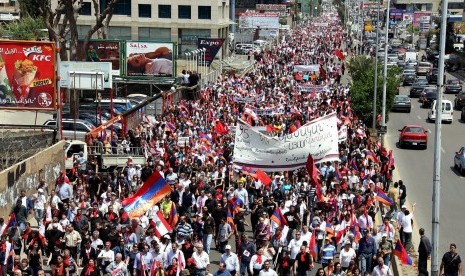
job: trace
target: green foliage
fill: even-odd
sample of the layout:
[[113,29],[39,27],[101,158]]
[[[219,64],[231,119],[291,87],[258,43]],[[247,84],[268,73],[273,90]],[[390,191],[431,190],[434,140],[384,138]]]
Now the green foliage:
[[[352,106],[357,115],[366,123],[370,125],[373,117],[374,78],[375,74],[374,66],[375,60],[374,58],[368,58],[365,56],[357,56],[349,62],[347,67],[352,79],[352,85],[350,93]],[[401,68],[395,66],[388,69],[386,96],[386,110],[389,111],[392,106],[394,98],[401,81],[400,77],[402,72]],[[377,99],[377,111],[380,115],[382,108],[383,78],[383,68],[382,63],[378,63],[378,76]]]
[[419,27],[417,27],[412,24],[411,24],[407,27],[406,31],[410,34],[415,34],[415,35],[419,34]]
[[37,0],[19,0],[19,5],[21,13],[21,17],[28,17],[37,18],[41,16],[41,12],[37,5]]
[[12,39],[23,40],[35,40],[42,37],[44,34],[44,32],[40,30],[45,28],[45,24],[42,18],[25,17],[17,21],[0,26],[0,35],[5,36],[11,37]]

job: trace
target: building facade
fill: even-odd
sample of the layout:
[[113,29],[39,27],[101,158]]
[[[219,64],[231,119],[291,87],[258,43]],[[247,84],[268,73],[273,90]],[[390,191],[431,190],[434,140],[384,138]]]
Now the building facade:
[[[229,0],[160,0],[156,1],[146,0],[119,0],[114,11],[110,24],[108,34],[108,39],[143,40],[170,41],[178,43],[178,55],[197,48],[197,38],[228,38],[230,21],[229,16]],[[78,19],[79,36],[83,36],[95,22],[93,2],[90,0],[84,0]],[[108,0],[100,0],[100,7],[105,7]]]

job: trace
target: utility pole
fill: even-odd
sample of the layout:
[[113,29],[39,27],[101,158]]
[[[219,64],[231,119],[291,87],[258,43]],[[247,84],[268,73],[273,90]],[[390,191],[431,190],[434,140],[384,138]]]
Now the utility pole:
[[374,87],[373,109],[373,114],[372,125],[373,131],[376,127],[377,105],[377,99],[378,79],[378,55],[379,45],[378,47],[379,41],[379,30],[380,10],[380,0],[378,0],[377,5],[377,13],[376,34],[376,41],[375,66]]
[[[384,79],[383,84],[382,105],[382,126],[385,127],[386,125],[386,98],[388,74],[387,70],[388,52],[388,44],[389,22],[389,18],[390,0],[387,0],[387,7],[385,27],[385,36],[384,57]],[[381,133],[381,143],[384,147],[384,135],[385,137],[384,131],[382,135]]]
[[444,85],[444,73],[445,50],[446,36],[447,20],[448,0],[442,0],[441,15],[440,37],[439,54],[438,82],[438,95],[436,105],[435,135],[434,154],[433,183],[433,195],[432,202],[433,200],[432,217],[432,247],[431,272],[432,276],[439,276],[439,254],[438,250],[439,246],[440,206],[440,190],[441,184],[440,179],[441,157],[441,144],[442,108],[442,101]]

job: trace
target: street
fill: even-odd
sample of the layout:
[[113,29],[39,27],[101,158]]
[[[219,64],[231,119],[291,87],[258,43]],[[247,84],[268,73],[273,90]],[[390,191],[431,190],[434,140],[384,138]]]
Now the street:
[[[422,227],[426,230],[426,235],[431,238],[432,198],[434,143],[435,124],[427,121],[428,109],[421,108],[417,98],[412,98],[412,113],[389,113],[388,132],[385,139],[387,148],[394,150],[395,164],[396,169],[394,176],[395,181],[402,179],[407,186],[408,209],[411,210],[411,204],[416,203],[416,212],[414,218],[414,231],[415,235],[413,239],[415,246],[418,246],[418,229]],[[441,205],[439,247],[439,257],[448,250],[450,243],[456,243],[458,252],[463,255],[465,251],[465,241],[460,230],[464,224],[462,220],[465,203],[465,179],[453,167],[453,158],[455,153],[464,144],[465,124],[460,121],[460,111],[454,111],[454,120],[452,124],[442,124],[441,169]],[[424,150],[418,149],[398,149],[397,144],[399,136],[398,130],[407,124],[419,124],[428,130],[428,149]],[[408,95],[409,87],[401,87],[400,94]],[[456,96],[452,94],[446,94],[444,98],[453,101]],[[446,73],[447,80],[456,78]]]

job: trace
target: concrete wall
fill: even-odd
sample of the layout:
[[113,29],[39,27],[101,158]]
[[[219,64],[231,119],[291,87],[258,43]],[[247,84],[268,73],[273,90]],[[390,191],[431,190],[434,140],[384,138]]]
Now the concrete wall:
[[50,187],[55,184],[55,180],[63,168],[64,170],[64,141],[60,141],[60,142],[36,154],[29,158],[6,169],[0,172],[0,217],[3,217],[7,222],[7,217],[17,197],[22,189],[26,190],[28,195],[32,195],[36,190],[39,180],[43,178]]

